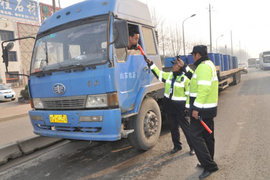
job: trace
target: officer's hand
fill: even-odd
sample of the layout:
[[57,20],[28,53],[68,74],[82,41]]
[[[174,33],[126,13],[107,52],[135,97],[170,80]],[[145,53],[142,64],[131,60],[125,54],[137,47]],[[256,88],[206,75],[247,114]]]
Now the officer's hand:
[[187,117],[189,113],[189,110],[187,109],[185,109],[184,112]]
[[151,65],[153,65],[153,63],[150,59],[146,58],[145,60],[149,68]]
[[147,58],[147,59],[144,60],[149,64],[152,62],[151,60]]
[[184,61],[178,57],[176,61],[177,61],[177,63],[180,67],[184,67]]
[[198,116],[199,112],[195,110],[193,110],[192,113],[192,117],[196,118],[194,119],[199,119],[199,114]]

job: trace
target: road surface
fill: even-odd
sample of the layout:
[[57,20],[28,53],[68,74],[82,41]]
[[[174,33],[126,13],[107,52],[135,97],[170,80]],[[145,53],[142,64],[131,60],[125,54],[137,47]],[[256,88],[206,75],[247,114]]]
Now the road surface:
[[[106,179],[165,180],[177,179],[190,180],[197,179],[203,170],[195,167],[198,161],[195,156],[190,156],[186,140],[182,138],[183,146],[183,150],[173,155],[168,154],[172,147],[171,137],[167,126],[164,126],[162,132],[159,142],[155,147],[146,152],[138,151],[130,147],[127,140],[123,140],[115,142],[104,142],[92,143],[81,141],[65,141],[22,158],[14,160],[0,168],[0,175],[1,179],[50,180],[56,180],[63,179],[67,180]],[[270,109],[270,71],[260,71],[255,69],[251,69],[248,74],[242,75],[242,81],[239,85],[230,87],[221,93],[219,97],[219,103],[218,116],[215,120],[215,128],[216,148],[215,159],[219,166],[220,170],[213,174],[207,179],[214,180],[252,180],[256,179],[267,180],[270,176]]]

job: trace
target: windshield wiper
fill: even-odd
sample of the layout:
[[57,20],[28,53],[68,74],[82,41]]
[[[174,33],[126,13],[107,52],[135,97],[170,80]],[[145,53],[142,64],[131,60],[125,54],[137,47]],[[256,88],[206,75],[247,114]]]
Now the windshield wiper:
[[30,74],[32,75],[36,75],[38,77],[42,77],[46,75],[46,74],[51,75],[52,75],[52,71],[53,72],[59,71],[56,69],[52,69],[48,70],[45,70],[32,73]]
[[59,67],[58,71],[59,70],[60,71],[71,72],[71,70],[76,71],[84,71],[86,68],[86,66],[81,64],[76,64],[74,65],[73,63],[72,65]]

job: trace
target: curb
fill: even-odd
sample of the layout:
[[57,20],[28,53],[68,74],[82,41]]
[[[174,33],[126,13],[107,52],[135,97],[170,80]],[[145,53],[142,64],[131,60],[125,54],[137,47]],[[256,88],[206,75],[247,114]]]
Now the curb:
[[29,138],[18,141],[14,143],[8,144],[1,147],[0,148],[0,165],[2,165],[8,162],[9,160],[21,157],[21,156],[29,154],[39,149],[49,146],[58,142],[62,141],[64,139],[47,137],[39,136],[34,136]]
[[28,113],[23,113],[25,114],[20,114],[12,116],[5,117],[1,117],[0,120],[0,122],[5,121],[11,120],[17,118],[23,117],[28,115]]

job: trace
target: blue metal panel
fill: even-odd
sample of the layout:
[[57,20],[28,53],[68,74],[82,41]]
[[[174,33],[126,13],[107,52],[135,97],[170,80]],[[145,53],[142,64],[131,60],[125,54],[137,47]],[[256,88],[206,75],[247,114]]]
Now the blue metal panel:
[[146,64],[142,55],[129,55],[127,58],[126,62],[118,63],[115,64],[115,70],[117,74],[116,80],[116,84],[118,93],[120,107],[122,112],[126,112],[132,110],[136,106],[135,102],[141,88],[151,83],[154,77],[151,72],[151,71],[147,69],[147,64]]
[[221,62],[220,64],[220,54],[216,53],[214,54],[215,58],[215,64],[216,66],[220,66]]
[[224,71],[227,71],[229,69],[228,62],[228,55],[223,55]]
[[172,61],[175,61],[175,57],[165,57],[164,62],[164,67],[172,67],[173,65]]
[[180,57],[184,62],[188,64],[188,60],[187,56],[183,55],[180,55]]
[[230,55],[228,55],[228,68],[229,70],[232,69],[232,60]]
[[194,62],[193,56],[192,55],[188,55],[188,64],[193,64]]
[[215,57],[214,53],[210,53],[208,54],[211,61],[215,64]]
[[221,67],[220,70],[223,71],[224,71],[224,63],[223,56],[224,55],[220,54],[220,64],[221,62],[220,67]]
[[[87,95],[92,94],[101,94],[109,92],[113,92],[116,91],[114,80],[115,79],[114,75],[114,68],[108,68],[108,64],[104,65],[100,65],[95,69],[87,69],[83,71],[71,72],[69,73],[62,71],[52,73],[52,75],[47,75],[43,77],[30,76],[30,81],[31,85],[30,87],[32,98],[60,97],[71,96]],[[57,83],[61,83],[66,87],[66,91],[63,95],[59,95],[53,92],[53,86]]]
[[232,56],[232,67],[233,69],[238,68],[238,60],[236,56]]
[[[172,61],[175,61],[176,57],[165,57],[164,62],[164,67],[172,67],[173,65]],[[189,64],[188,61],[188,60],[187,56],[183,55],[180,55],[180,57],[185,63]]]
[[[60,138],[73,139],[87,140],[106,141],[113,141],[121,139],[121,114],[120,109],[111,109],[109,110],[83,110],[73,111],[75,110],[67,111],[29,111],[29,115],[40,116],[44,119],[42,120],[30,120],[34,128],[34,133],[44,136],[56,137]],[[48,115],[58,115],[56,114],[67,115],[68,123],[51,123]],[[80,116],[103,116],[103,122],[80,122],[79,120]],[[50,126],[54,126],[54,129],[62,129],[66,128],[67,131],[51,130]],[[95,130],[101,130],[97,132],[89,132],[92,127],[94,131]],[[79,130],[84,132],[77,131]]]
[[[77,20],[86,18],[100,15],[107,14],[115,9],[115,4],[116,0],[112,0],[104,2],[99,0],[90,0],[92,1],[87,0],[89,1],[84,1],[73,5],[56,12],[49,18],[45,20],[39,30],[38,34],[54,27]],[[70,12],[69,14],[66,12]]]
[[[140,1],[126,0],[111,0],[107,1],[93,0],[87,0],[82,2],[81,2],[63,9],[55,13],[49,18],[44,21],[38,33],[38,34],[45,31],[58,26],[78,20],[96,16],[107,14],[110,12],[113,12],[119,18],[134,22],[136,22],[150,26],[152,25],[151,17],[147,5]],[[140,13],[137,13],[139,9]]]

